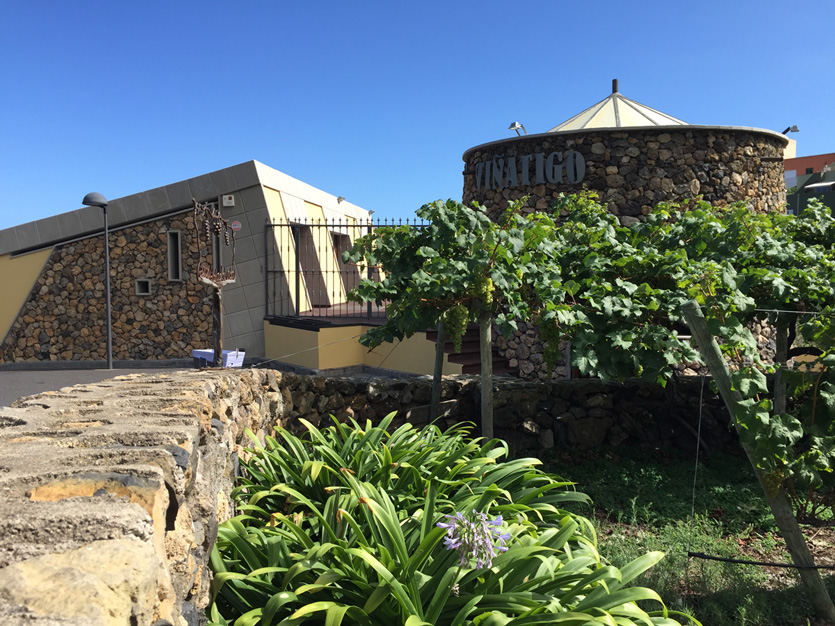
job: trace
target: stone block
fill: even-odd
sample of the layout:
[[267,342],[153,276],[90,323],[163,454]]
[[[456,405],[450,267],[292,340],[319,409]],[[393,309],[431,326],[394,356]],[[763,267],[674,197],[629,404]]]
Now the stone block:
[[125,217],[127,221],[135,221],[140,220],[148,216],[150,212],[147,203],[145,193],[140,193],[122,197],[121,202],[125,212]]
[[262,266],[262,262],[259,258],[248,261],[237,263],[237,283],[244,287],[252,285],[261,285],[262,291],[264,280]]
[[236,189],[242,190],[251,187],[259,185],[259,176],[254,161],[250,161],[236,165],[231,168],[236,182]]
[[145,202],[148,209],[148,214],[152,216],[167,212],[171,210],[172,206],[169,199],[167,189],[166,187],[159,187],[144,192]]
[[234,173],[234,166],[213,172],[209,175],[216,191],[217,195],[222,195],[232,193],[239,189]]
[[163,616],[157,611],[158,573],[159,562],[152,546],[137,539],[125,538],[116,540],[94,542],[76,550],[45,555],[15,564],[0,570],[0,588],[4,589],[5,602],[27,611],[35,617],[86,624],[90,626],[109,626],[117,624],[151,624],[160,618],[171,620],[174,616],[169,608]]
[[15,235],[20,248],[25,248],[37,245],[41,243],[41,241],[37,227],[36,222],[31,222],[14,227]]
[[212,201],[216,201],[219,194],[210,174],[205,174],[188,180],[187,182],[191,192],[190,196],[201,202]]
[[192,206],[192,199],[193,195],[188,183],[188,181],[183,181],[168,185],[165,188],[172,209],[185,208]]
[[60,226],[60,222],[57,216],[43,219],[35,222],[37,226],[39,235],[41,242],[47,243],[56,241],[62,238],[63,234]]
[[16,250],[19,246],[15,228],[8,228],[6,229],[0,230],[0,254],[5,254]]
[[228,329],[228,333],[224,333],[225,336],[236,337],[251,333],[253,332],[252,322],[248,311],[244,310],[236,313],[225,315],[225,330]]

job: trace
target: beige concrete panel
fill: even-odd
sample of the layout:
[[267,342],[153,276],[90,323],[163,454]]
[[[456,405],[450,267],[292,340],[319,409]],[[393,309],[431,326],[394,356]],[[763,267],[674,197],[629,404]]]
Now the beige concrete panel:
[[0,276],[3,276],[3,293],[0,299],[0,338],[4,338],[19,314],[39,276],[42,272],[52,252],[51,248],[12,258],[8,255],[0,255]]

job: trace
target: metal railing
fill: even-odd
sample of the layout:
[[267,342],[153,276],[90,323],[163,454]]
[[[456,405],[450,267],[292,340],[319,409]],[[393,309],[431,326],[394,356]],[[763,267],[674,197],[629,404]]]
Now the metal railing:
[[360,267],[342,262],[342,253],[351,249],[355,240],[383,226],[397,226],[424,227],[425,223],[411,220],[354,222],[343,220],[311,220],[298,222],[272,222],[265,225],[264,237],[265,255],[264,283],[266,300],[266,317],[385,318],[385,306],[348,302],[347,295],[363,278],[381,280],[379,269],[371,268],[361,271]]

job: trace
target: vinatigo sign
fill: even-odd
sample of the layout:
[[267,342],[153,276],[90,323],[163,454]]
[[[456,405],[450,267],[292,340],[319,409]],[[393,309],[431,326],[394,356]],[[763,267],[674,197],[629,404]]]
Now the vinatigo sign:
[[553,183],[561,183],[566,182],[574,184],[580,183],[585,175],[585,159],[581,153],[572,150],[565,153],[557,151],[547,153],[541,152],[519,156],[510,156],[506,158],[498,155],[489,160],[475,164],[475,186],[476,190],[507,188]]

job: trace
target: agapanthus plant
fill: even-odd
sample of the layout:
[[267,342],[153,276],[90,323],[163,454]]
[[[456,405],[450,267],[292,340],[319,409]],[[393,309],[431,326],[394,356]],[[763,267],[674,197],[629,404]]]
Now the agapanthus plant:
[[438,522],[437,526],[446,530],[444,541],[445,547],[449,550],[458,550],[460,557],[461,568],[470,566],[472,559],[476,559],[476,565],[478,569],[491,567],[493,558],[508,549],[506,543],[510,538],[509,534],[500,532],[503,521],[501,514],[491,521],[486,514],[473,509],[471,517],[465,516],[463,512],[458,512],[454,515],[445,515],[449,522]]

